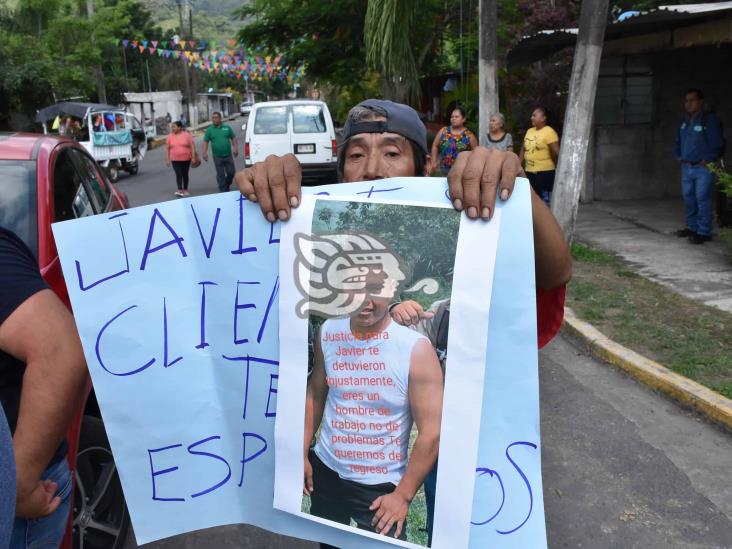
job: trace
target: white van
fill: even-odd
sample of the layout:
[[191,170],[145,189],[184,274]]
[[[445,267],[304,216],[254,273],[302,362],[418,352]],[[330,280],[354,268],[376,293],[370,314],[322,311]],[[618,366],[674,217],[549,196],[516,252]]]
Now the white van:
[[326,103],[314,100],[287,100],[281,101],[254,103],[246,125],[244,144],[244,154],[245,166],[250,166],[272,154],[280,156],[290,153],[294,153],[302,166],[303,182],[321,181],[325,183],[336,182],[337,176],[337,148],[334,125]]

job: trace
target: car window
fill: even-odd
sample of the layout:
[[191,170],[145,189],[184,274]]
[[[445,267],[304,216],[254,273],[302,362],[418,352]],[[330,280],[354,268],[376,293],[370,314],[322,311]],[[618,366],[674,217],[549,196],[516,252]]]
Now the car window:
[[283,134],[287,133],[287,107],[282,106],[280,107],[265,107],[260,109],[256,112],[254,126],[254,134]]
[[322,133],[326,131],[326,123],[322,107],[318,105],[296,105],[292,107],[293,121],[293,133]]
[[75,167],[69,150],[64,150],[58,156],[53,168],[54,204],[54,221],[62,221],[91,215],[95,213],[88,193],[82,182],[82,178]]
[[33,252],[37,256],[38,246],[36,166],[34,161],[0,160],[0,226],[14,232]]
[[86,182],[97,212],[105,212],[111,197],[111,193],[106,184],[100,177],[97,164],[82,152],[77,150],[70,150],[69,153],[72,157],[76,168]]

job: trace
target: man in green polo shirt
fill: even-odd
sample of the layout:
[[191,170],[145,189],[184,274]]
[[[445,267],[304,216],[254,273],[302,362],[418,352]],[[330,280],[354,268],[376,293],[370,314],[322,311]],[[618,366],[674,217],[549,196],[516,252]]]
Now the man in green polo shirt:
[[211,142],[211,150],[216,170],[218,188],[220,192],[228,192],[236,171],[233,157],[238,156],[238,144],[236,136],[232,128],[227,124],[222,124],[221,112],[214,112],[212,115],[212,125],[207,128],[204,137],[202,152],[203,161],[208,161],[208,152],[209,142]]

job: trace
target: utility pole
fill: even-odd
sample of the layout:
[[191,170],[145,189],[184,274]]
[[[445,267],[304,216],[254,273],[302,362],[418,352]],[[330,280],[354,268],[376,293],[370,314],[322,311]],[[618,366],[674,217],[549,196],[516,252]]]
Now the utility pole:
[[[188,61],[185,55],[182,59],[184,74],[188,112],[188,119],[190,123],[192,120],[192,105],[193,101],[188,70]],[[188,0],[177,0],[179,15],[179,21],[180,39],[184,39],[186,35],[184,31],[185,30],[183,12],[184,3],[187,9],[188,7]]]
[[487,141],[487,136],[489,129],[489,120],[491,115],[499,111],[498,75],[497,52],[497,0],[480,0],[479,15],[479,127],[479,143],[485,145]]
[[[106,91],[103,71],[100,64],[95,64],[94,70],[96,79],[96,83],[98,100],[101,103],[107,103],[106,95]],[[94,0],[86,0],[87,14],[89,19],[93,21],[94,11]],[[93,27],[91,37],[92,44],[94,45],[96,41],[95,30]]]
[[597,83],[608,11],[608,0],[582,0],[579,31],[574,57],[563,133],[556,175],[556,182],[552,200],[552,210],[562,229],[567,243],[571,242],[576,219],[580,194],[585,177],[587,152],[593,119]]

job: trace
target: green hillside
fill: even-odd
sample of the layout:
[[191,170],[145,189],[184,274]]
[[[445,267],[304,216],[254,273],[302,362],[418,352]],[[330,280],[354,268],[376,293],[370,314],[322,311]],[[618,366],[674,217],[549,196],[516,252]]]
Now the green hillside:
[[[191,0],[194,38],[209,40],[213,39],[222,40],[234,38],[244,22],[232,15],[233,11],[241,7],[245,2],[241,0]],[[174,0],[143,0],[143,4],[154,14],[157,23],[164,30],[170,30],[178,32],[179,26],[178,8]]]

